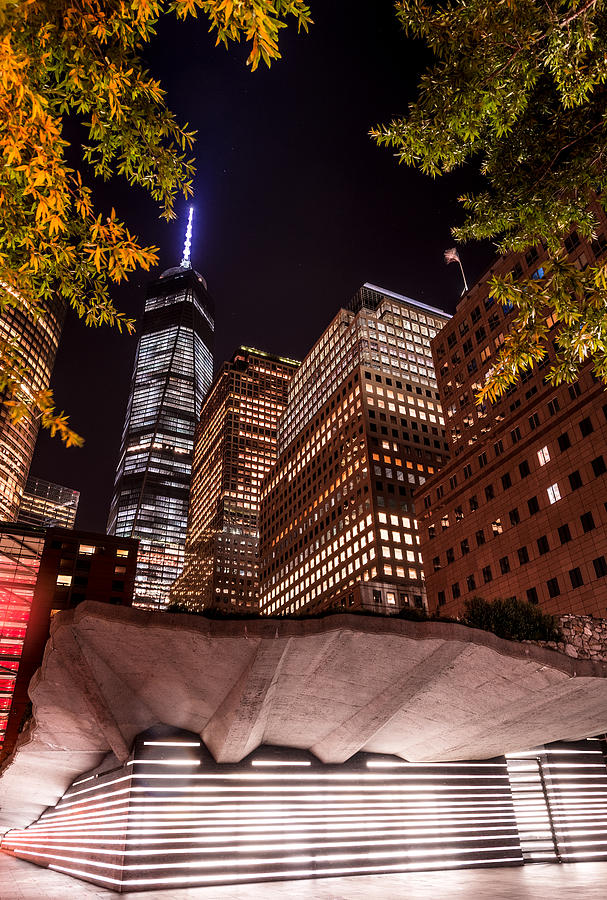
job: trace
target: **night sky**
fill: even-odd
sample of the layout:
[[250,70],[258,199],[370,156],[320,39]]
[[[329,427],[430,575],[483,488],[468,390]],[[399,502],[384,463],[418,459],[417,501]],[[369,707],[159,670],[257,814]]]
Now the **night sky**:
[[[205,277],[216,306],[216,368],[242,343],[291,357],[302,358],[337,311],[366,280],[452,312],[462,289],[458,266],[443,263],[443,251],[454,244],[449,230],[462,219],[456,196],[473,184],[473,173],[460,173],[434,181],[398,164],[389,150],[378,148],[367,135],[372,126],[406,110],[428,57],[422,46],[406,39],[396,21],[391,0],[311,0],[314,23],[308,36],[291,27],[280,34],[283,59],[252,74],[245,65],[245,46],[215,47],[203,17],[182,24],[167,16],[148,55],[149,68],[164,84],[170,109],[197,131],[192,262]],[[41,435],[31,473],[81,491],[77,527],[105,532],[137,338],[87,329],[70,315],[62,338],[52,384],[58,405],[70,414],[72,426],[87,439],[83,449],[65,449],[58,440]],[[116,305],[134,318],[142,315],[145,281],[181,260],[187,203],[179,201],[180,220],[166,225],[148,196],[117,181],[96,190],[98,199],[108,211],[112,204],[143,241],[160,247],[160,268],[151,275],[139,273],[115,293]],[[478,245],[459,248],[469,283],[474,282],[491,260],[491,247]]]

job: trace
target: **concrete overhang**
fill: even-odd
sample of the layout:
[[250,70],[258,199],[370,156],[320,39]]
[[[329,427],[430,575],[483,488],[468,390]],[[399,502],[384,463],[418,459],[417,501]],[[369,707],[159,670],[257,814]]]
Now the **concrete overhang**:
[[199,733],[218,762],[238,762],[262,743],[311,750],[322,762],[341,763],[359,751],[394,754],[413,762],[485,759],[559,740],[574,741],[607,731],[607,664],[575,659],[534,645],[511,642],[461,625],[342,614],[316,619],[209,620],[205,618],[86,603],[55,616],[43,663],[30,684],[33,715],[0,779],[0,832],[32,823],[47,806],[54,805],[77,776],[96,767],[111,750],[119,763],[126,761],[135,735],[160,723]]

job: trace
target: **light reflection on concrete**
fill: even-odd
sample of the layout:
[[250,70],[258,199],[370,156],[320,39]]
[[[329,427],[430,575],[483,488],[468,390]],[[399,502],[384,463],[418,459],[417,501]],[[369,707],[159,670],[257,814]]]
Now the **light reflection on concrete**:
[[607,862],[555,865],[529,865],[522,867],[412,873],[400,875],[364,876],[246,885],[117,894],[0,853],[0,900],[84,900],[109,900],[120,897],[130,900],[260,900],[401,900],[513,900],[604,900],[607,881]]

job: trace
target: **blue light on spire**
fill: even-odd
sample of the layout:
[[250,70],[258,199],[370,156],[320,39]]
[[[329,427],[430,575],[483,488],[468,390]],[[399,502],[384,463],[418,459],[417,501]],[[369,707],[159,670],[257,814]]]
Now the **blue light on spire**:
[[192,232],[193,206],[190,206],[184,246],[183,257],[181,263],[181,268],[185,268],[187,269],[191,268],[191,260],[190,256]]

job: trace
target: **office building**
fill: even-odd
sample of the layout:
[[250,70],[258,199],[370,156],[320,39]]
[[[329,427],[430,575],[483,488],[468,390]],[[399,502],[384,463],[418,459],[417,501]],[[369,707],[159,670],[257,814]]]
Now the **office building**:
[[216,606],[257,610],[259,606],[259,491],[262,480],[275,463],[277,456],[277,421],[286,404],[289,384],[299,362],[241,346],[229,362],[224,364],[205,401],[196,434],[186,548],[186,566],[171,592],[171,599],[194,609]]
[[191,214],[181,266],[169,269],[148,287],[108,525],[109,533],[139,539],[140,545],[135,590],[135,605],[162,608],[168,603],[169,588],[183,568],[189,492],[195,428],[202,402],[212,382],[214,317],[213,307],[204,278],[191,267],[190,256]]
[[[590,365],[584,366],[576,383],[552,386],[545,377],[554,355],[555,328],[549,319],[548,354],[543,363],[530,369],[497,403],[478,406],[474,399],[510,326],[514,312],[499,305],[490,295],[488,280],[491,274],[541,277],[545,251],[540,247],[502,258],[462,299],[453,318],[432,343],[452,457],[440,473],[429,479],[417,496],[429,606],[451,616],[460,614],[465,598],[476,595],[488,599],[514,597],[539,604],[548,613],[607,615],[607,405],[604,385],[594,379]],[[571,260],[581,268],[596,259],[603,262],[607,241],[607,219],[597,208],[602,230],[591,245],[573,232],[564,243]]]
[[17,521],[21,524],[33,525],[43,527],[56,527],[73,528],[75,522],[80,494],[78,491],[38,478],[30,476],[27,481],[24,493],[21,500],[18,512]]
[[446,460],[447,448],[429,342],[450,318],[440,310],[367,283],[354,296],[349,308],[340,310],[292,378],[287,407],[278,426],[279,459],[263,486],[260,519],[261,610],[267,614],[314,612],[336,605],[369,608],[384,612],[397,612],[401,607],[425,605],[425,593],[413,498],[414,490]]
[[40,665],[48,636],[51,617],[60,610],[73,608],[86,600],[129,606],[132,602],[137,552],[137,541],[56,527],[46,529],[29,525],[1,524],[0,529],[0,581],[2,589],[0,600],[0,759],[7,757],[12,751],[29,705],[27,690],[32,676]]
[[[17,342],[24,366],[24,393],[31,396],[33,392],[48,390],[65,314],[65,304],[59,300],[45,304],[46,314],[36,320],[25,315],[21,309],[7,305],[0,316],[0,340],[8,342]],[[2,403],[0,407],[0,520],[13,521],[17,518],[18,510],[25,487],[39,430],[39,419],[32,408],[17,422],[10,421],[10,407]]]

